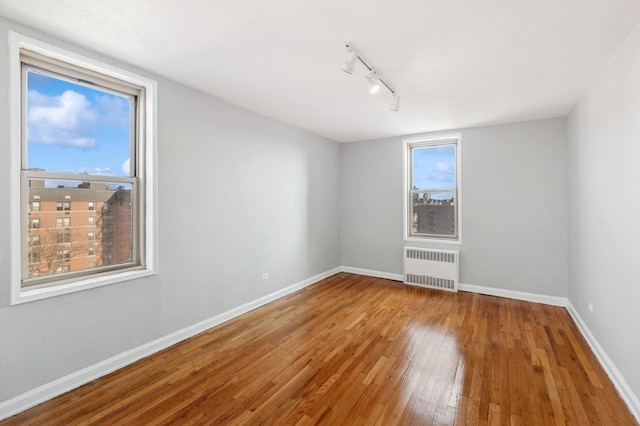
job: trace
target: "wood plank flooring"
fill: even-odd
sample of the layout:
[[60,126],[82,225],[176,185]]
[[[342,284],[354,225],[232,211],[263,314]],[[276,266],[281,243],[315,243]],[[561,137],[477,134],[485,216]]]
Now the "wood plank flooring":
[[0,425],[215,425],[315,425],[637,425],[564,308],[461,292],[456,294],[409,287],[392,281],[341,273],[201,334],[0,423]]

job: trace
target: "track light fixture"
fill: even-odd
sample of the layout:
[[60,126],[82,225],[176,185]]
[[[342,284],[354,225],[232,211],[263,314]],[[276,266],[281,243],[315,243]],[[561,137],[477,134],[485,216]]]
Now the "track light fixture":
[[370,70],[366,77],[366,79],[368,82],[370,86],[370,94],[374,94],[378,92],[380,88],[380,80],[381,76],[379,76],[376,70],[372,69],[373,70]]
[[377,93],[381,85],[385,86],[390,91],[393,96],[393,101],[390,106],[390,110],[398,112],[399,108],[400,97],[390,84],[382,78],[382,74],[367,62],[357,50],[350,42],[346,42],[345,46],[349,55],[341,67],[341,69],[349,74],[352,74],[354,70],[356,60],[358,60],[367,68],[368,72],[366,78],[369,83],[371,95]]
[[355,50],[350,48],[347,46],[349,54],[346,60],[342,66],[341,69],[349,74],[352,74],[354,69],[356,60],[357,60],[358,56]]
[[389,108],[391,109],[389,110],[395,111],[397,112],[399,108],[399,104],[401,97],[396,93],[394,93],[393,96],[393,101]]

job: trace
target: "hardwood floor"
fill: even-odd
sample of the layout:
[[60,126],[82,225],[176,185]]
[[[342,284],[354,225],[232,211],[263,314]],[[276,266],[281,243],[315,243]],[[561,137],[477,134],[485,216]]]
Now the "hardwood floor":
[[81,424],[136,425],[158,424],[195,425],[223,424],[238,425],[279,424],[288,425],[326,424],[331,425],[637,425],[564,308],[461,292],[456,294],[409,287],[392,281],[341,273],[208,331],[0,423],[0,425],[77,425]]

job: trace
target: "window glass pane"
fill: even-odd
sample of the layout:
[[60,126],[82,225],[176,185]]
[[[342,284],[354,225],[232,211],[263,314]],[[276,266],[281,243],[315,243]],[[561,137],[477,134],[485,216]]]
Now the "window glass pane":
[[448,145],[444,145],[425,147],[417,147],[412,149],[412,189],[456,189],[456,173],[455,169],[456,165],[455,154],[456,147],[453,143]]
[[121,176],[131,176],[130,165],[131,141],[132,97],[91,88],[29,69],[27,73],[27,169],[41,169],[52,172],[81,173]]
[[[133,219],[132,200],[133,184],[126,182],[113,182],[45,180],[31,178],[29,184],[29,199],[39,196],[40,208],[37,212],[31,211],[32,224],[36,221],[40,226],[28,229],[28,277],[44,277],[58,273],[82,271],[93,267],[97,268],[128,263],[133,261]],[[71,202],[92,203],[98,208],[94,211],[74,208],[67,212],[58,212],[58,202],[66,196],[70,196]],[[90,216],[93,220],[94,226],[88,226]],[[104,211],[100,210],[102,206],[109,206]]]
[[456,236],[456,202],[455,191],[425,191],[412,193],[412,203],[411,224],[412,234],[423,234],[449,236]]

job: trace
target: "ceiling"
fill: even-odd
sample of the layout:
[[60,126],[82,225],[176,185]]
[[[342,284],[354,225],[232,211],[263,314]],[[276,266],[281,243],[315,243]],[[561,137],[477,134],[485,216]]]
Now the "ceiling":
[[[640,0],[627,0],[347,0],[0,0],[0,15],[217,96],[229,102],[341,142],[372,139],[425,132],[567,115],[640,19]],[[374,96],[368,94],[364,66],[358,63],[352,76],[339,70],[346,57],[344,41],[351,41],[402,97],[398,113],[388,110],[393,96],[384,89]]]

